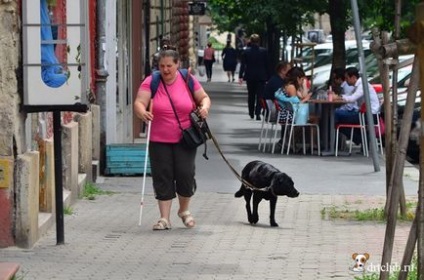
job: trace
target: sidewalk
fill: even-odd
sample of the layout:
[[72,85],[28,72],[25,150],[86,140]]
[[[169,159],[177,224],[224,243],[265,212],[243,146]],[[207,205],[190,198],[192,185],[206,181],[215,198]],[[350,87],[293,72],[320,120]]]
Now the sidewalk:
[[[147,178],[142,224],[138,226],[141,192],[142,177],[102,177],[98,185],[101,189],[115,191],[113,195],[100,195],[94,201],[80,200],[72,207],[74,214],[65,216],[65,245],[57,246],[55,227],[31,249],[8,248],[0,250],[0,261],[12,261],[22,264],[17,279],[85,279],[189,279],[223,279],[352,279],[359,275],[349,270],[353,264],[352,253],[369,253],[371,257],[367,264],[377,267],[380,263],[385,233],[385,224],[339,220],[334,221],[322,215],[323,209],[336,206],[351,209],[364,209],[377,208],[384,205],[385,173],[383,160],[380,172],[373,172],[371,159],[360,156],[339,158],[310,156],[284,156],[257,152],[258,122],[248,119],[243,91],[246,87],[228,82],[221,64],[215,64],[212,82],[204,85],[213,101],[210,123],[229,161],[239,170],[249,161],[258,158],[276,166],[291,176],[301,194],[298,198],[280,197],[277,203],[276,216],[279,228],[269,227],[269,202],[263,201],[259,206],[259,223],[255,226],[248,225],[243,198],[234,198],[234,192],[239,188],[240,184],[222,160],[211,142],[208,147],[210,160],[206,162],[201,156],[203,147],[198,152],[197,172],[198,190],[192,202],[191,210],[197,222],[195,229],[186,229],[176,214],[177,204],[173,205],[172,231],[152,231],[152,226],[159,216],[151,185],[151,177]],[[411,224],[398,222],[392,264],[400,264]],[[411,167],[406,167],[410,175],[405,175],[405,192],[414,199],[418,185],[417,172]],[[207,78],[201,77],[202,82]]]

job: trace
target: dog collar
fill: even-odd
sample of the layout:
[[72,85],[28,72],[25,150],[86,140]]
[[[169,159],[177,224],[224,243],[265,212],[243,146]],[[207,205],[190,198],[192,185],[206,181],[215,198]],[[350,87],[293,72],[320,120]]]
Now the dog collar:
[[277,196],[274,192],[272,187],[270,186],[263,188],[259,188],[248,186],[245,185],[245,187],[253,191],[268,192],[270,192],[273,196]]

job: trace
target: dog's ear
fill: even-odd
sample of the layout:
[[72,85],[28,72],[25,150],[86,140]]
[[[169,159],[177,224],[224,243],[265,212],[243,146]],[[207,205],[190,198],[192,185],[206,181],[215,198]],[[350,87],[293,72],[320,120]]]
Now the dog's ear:
[[368,260],[370,256],[368,253],[364,253],[363,255],[365,256],[366,260]]
[[355,260],[358,255],[358,253],[354,253],[353,255],[352,253],[352,259]]
[[282,183],[285,185],[294,185],[292,178],[285,173],[282,173],[281,176]]

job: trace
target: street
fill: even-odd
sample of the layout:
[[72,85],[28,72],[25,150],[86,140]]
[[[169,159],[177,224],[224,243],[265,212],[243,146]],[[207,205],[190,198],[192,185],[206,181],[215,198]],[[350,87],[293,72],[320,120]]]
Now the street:
[[[8,248],[0,250],[0,261],[18,262],[21,266],[16,279],[44,280],[49,279],[93,279],[133,280],[144,279],[223,279],[295,279],[308,280],[337,278],[347,280],[359,275],[351,271],[353,253],[367,253],[371,255],[368,265],[376,267],[380,264],[385,230],[385,223],[333,220],[322,214],[324,209],[335,207],[354,210],[379,208],[385,204],[385,173],[383,159],[380,172],[374,172],[371,158],[355,155],[348,157],[327,157],[262,153],[257,150],[260,121],[250,120],[247,113],[245,88],[235,83],[227,83],[223,73],[219,76],[218,64],[211,84],[204,84],[212,99],[213,106],[210,113],[209,124],[227,158],[239,173],[248,161],[259,159],[272,164],[292,177],[296,187],[301,193],[298,198],[280,197],[277,202],[276,219],[280,226],[275,228],[269,226],[269,202],[263,201],[259,206],[259,223],[255,226],[249,225],[246,215],[244,199],[234,197],[234,193],[241,185],[218,153],[212,142],[208,143],[209,161],[202,158],[203,147],[199,148],[197,158],[197,191],[190,207],[196,221],[196,228],[186,229],[177,215],[177,204],[173,205],[171,219],[172,229],[167,231],[152,231],[152,225],[160,216],[151,186],[151,178],[147,177],[145,200],[141,226],[138,226],[142,180],[142,176],[125,177],[121,176],[101,177],[97,185],[100,189],[114,191],[112,195],[98,195],[95,200],[80,199],[72,208],[72,213],[65,216],[65,245],[56,245],[54,226],[32,249]],[[393,258],[393,264],[400,264],[411,224],[404,222],[397,225]],[[409,198],[415,198],[418,184],[417,173],[411,167],[407,167],[404,183]]]

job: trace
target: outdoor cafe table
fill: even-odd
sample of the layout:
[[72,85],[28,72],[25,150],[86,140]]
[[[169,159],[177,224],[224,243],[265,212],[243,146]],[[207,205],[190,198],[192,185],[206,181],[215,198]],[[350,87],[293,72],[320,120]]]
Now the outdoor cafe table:
[[324,144],[324,151],[320,154],[323,156],[335,155],[335,109],[347,103],[346,101],[342,100],[335,100],[333,101],[317,99],[311,99],[308,103],[319,105],[321,110],[318,110],[322,113],[321,119],[321,123],[323,127],[323,132],[321,137]]

